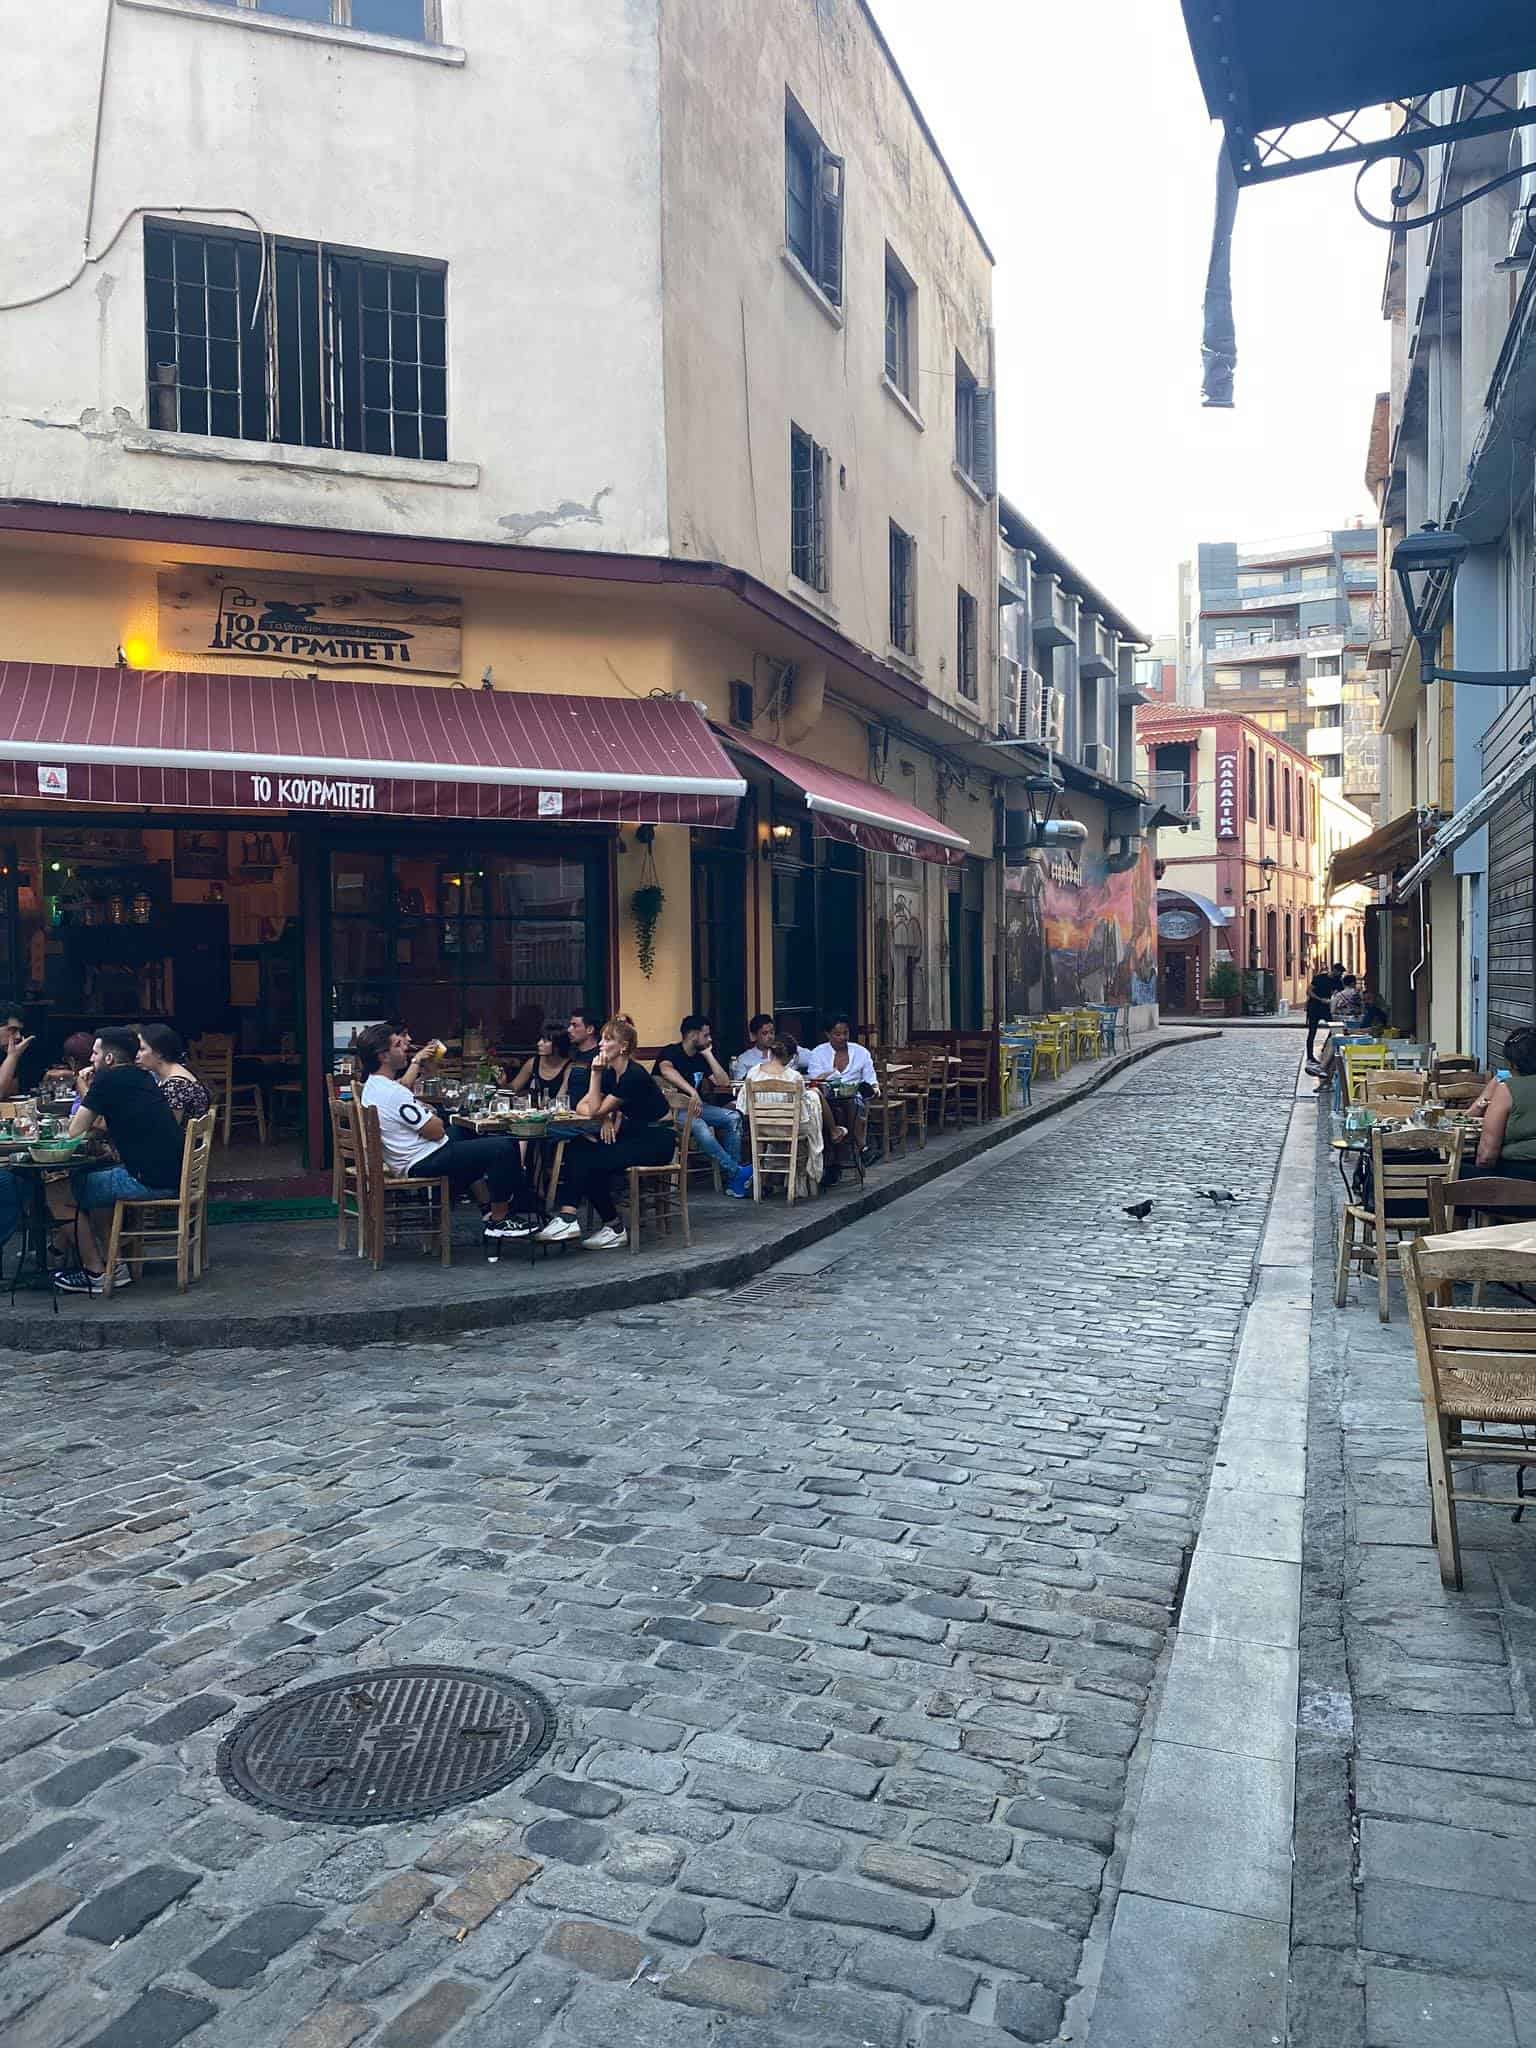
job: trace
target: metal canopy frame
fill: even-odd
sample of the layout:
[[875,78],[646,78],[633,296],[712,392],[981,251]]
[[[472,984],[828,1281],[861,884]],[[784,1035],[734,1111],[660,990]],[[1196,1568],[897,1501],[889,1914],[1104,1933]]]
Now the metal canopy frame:
[[[1453,116],[1447,119],[1436,112],[1447,88],[1256,129],[1229,113],[1224,121],[1232,166],[1239,185],[1258,185],[1353,163],[1364,168],[1383,160],[1411,161],[1425,149],[1536,124],[1536,108],[1518,105],[1518,73],[1454,87]],[[1410,204],[1419,184],[1393,200],[1395,206]],[[1530,166],[1519,166],[1498,184],[1529,173]],[[1370,128],[1381,126],[1385,115],[1385,132],[1371,135]],[[1404,224],[1383,219],[1384,227]]]

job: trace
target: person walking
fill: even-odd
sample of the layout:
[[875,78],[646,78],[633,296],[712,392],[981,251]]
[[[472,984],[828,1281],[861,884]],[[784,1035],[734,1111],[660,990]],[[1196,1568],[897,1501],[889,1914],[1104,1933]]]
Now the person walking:
[[1315,1042],[1318,1031],[1329,1025],[1331,1001],[1340,985],[1344,972],[1343,963],[1335,962],[1331,969],[1321,968],[1313,975],[1307,991],[1306,1010],[1307,1033],[1305,1058],[1307,1072],[1315,1074],[1321,1071],[1316,1060]]

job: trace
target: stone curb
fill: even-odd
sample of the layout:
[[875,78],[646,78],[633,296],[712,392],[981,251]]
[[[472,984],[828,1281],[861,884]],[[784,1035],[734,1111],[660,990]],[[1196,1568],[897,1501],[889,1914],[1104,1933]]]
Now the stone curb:
[[1132,1066],[1160,1052],[1221,1037],[1220,1028],[1191,1028],[1173,1038],[1128,1049],[1107,1061],[1080,1085],[979,1128],[938,1158],[904,1158],[898,1171],[833,1208],[812,1204],[805,1220],[764,1246],[714,1252],[631,1278],[621,1273],[574,1293],[425,1303],[397,1309],[345,1308],[303,1315],[232,1317],[196,1313],[153,1321],[93,1314],[88,1322],[12,1310],[0,1324],[2,1351],[53,1352],[188,1350],[304,1345],[345,1348],[374,1343],[431,1341],[475,1330],[579,1319],[587,1315],[651,1305],[741,1284],[1085,1100]]
[[1300,1628],[1302,1524],[1306,1471],[1316,1134],[1315,1104],[1309,1097],[1297,1099],[1277,1168],[1254,1281],[1157,1715],[1140,1746],[1142,1776],[1088,2033],[1090,2048],[1225,2048],[1286,2040]]

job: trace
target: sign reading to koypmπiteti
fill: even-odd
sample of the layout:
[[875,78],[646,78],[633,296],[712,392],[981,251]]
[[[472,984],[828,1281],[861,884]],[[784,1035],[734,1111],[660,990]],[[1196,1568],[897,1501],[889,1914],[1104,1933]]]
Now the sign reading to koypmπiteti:
[[410,673],[457,675],[461,671],[461,598],[380,579],[351,584],[188,570],[164,572],[159,578],[160,638],[162,648],[220,658],[274,660],[302,667],[352,667]]

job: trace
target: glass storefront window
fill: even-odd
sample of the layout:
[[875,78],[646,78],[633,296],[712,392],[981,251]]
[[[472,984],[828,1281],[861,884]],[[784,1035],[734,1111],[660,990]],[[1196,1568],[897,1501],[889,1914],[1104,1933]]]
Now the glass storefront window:
[[603,1001],[606,978],[606,850],[589,841],[580,852],[538,849],[514,853],[438,840],[428,852],[333,851],[331,858],[331,991],[333,1016],[401,1018],[415,1035],[461,1040],[479,1035],[488,1047],[509,1052],[530,1050],[543,1022],[564,1022],[573,1007]]

